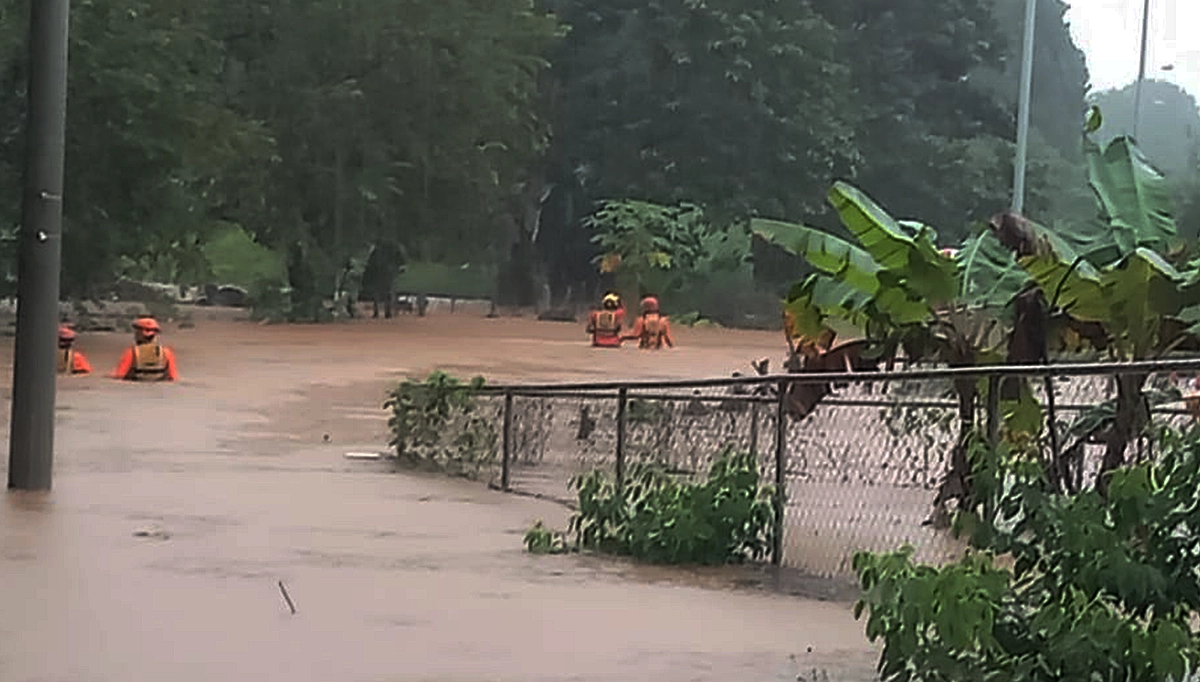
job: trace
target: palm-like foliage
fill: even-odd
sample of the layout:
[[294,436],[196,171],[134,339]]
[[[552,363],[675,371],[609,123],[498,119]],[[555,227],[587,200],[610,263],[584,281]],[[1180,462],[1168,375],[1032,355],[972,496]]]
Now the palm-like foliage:
[[[997,215],[956,249],[939,248],[936,230],[921,223],[895,219],[862,192],[845,182],[835,183],[828,198],[857,244],[813,227],[771,220],[753,220],[752,231],[759,237],[805,259],[818,271],[792,287],[784,303],[789,336],[811,344],[831,337],[834,326],[849,324],[861,331],[871,355],[891,361],[902,351],[905,358],[965,366],[1001,362],[1033,363],[1047,361],[1049,349],[1071,352],[1089,348],[1106,352],[1114,360],[1148,359],[1195,342],[1200,326],[1200,262],[1179,263],[1177,236],[1167,182],[1129,138],[1120,137],[1102,147],[1089,138],[1102,123],[1098,110],[1090,112],[1084,131],[1084,147],[1098,210],[1096,219],[1059,235],[1018,215]],[[1088,436],[1106,433],[1108,449],[1103,470],[1121,465],[1126,444],[1148,424],[1148,411],[1142,392],[1147,376],[1121,378],[1111,419],[1099,420]],[[973,381],[956,384],[964,435],[973,425],[978,387]],[[966,462],[956,456],[954,467],[965,478]],[[1029,399],[1028,390],[1003,396]]]

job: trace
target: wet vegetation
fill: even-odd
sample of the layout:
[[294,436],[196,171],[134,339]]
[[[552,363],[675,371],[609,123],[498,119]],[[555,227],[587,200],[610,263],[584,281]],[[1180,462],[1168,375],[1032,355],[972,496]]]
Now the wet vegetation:
[[1183,680],[1200,665],[1200,639],[1193,627],[1200,603],[1197,575],[1200,568],[1200,513],[1195,492],[1200,484],[1200,428],[1183,432],[1161,431],[1156,438],[1157,460],[1116,469],[1105,494],[1095,489],[1071,494],[1057,491],[1038,462],[1007,440],[994,448],[981,438],[971,439],[971,457],[980,494],[980,506],[959,516],[956,530],[970,541],[971,548],[962,560],[940,567],[913,564],[911,546],[892,553],[859,554],[853,561],[865,591],[855,615],[867,615],[867,637],[884,645],[879,667],[885,681],[948,682],[953,680],[1142,681]]
[[578,510],[572,515],[567,535],[550,531],[540,521],[524,536],[527,549],[532,553],[558,553],[566,551],[591,550],[655,563],[715,565],[765,559],[769,553],[775,531],[775,489],[761,483],[758,463],[754,455],[726,449],[716,458],[704,481],[682,481],[652,464],[633,464],[622,483],[603,470],[594,470],[571,479],[570,486],[578,495]]
[[389,442],[399,463],[411,466],[430,466],[447,473],[476,478],[496,461],[498,437],[495,416],[480,408],[474,393],[486,383],[482,377],[476,377],[466,384],[442,371],[435,371],[423,382],[406,380],[390,392],[382,407],[391,412],[388,423],[392,436]]

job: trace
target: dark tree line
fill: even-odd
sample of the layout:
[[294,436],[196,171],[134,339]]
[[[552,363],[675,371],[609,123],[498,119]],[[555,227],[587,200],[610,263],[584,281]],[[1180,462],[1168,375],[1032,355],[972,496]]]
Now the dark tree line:
[[[214,230],[237,226],[284,259],[313,299],[331,296],[349,263],[362,263],[378,244],[404,262],[485,263],[495,272],[499,297],[530,304],[548,287],[556,298],[590,296],[598,282],[586,218],[599,200],[624,198],[701,204],[715,224],[759,215],[833,225],[823,197],[831,179],[850,179],[901,217],[920,218],[952,236],[1006,205],[1010,189],[1022,12],[1014,0],[705,0],[353,0],[257,0],[77,0],[73,6],[64,287],[72,296],[89,293],[122,275],[202,282],[211,273],[202,248]],[[1082,54],[1070,40],[1063,0],[1041,0],[1034,84],[1030,213],[1043,219],[1068,219],[1079,211],[1079,128],[1088,79]],[[0,0],[0,191],[0,222],[12,229],[19,215],[25,47],[24,0]],[[758,253],[766,285],[794,277],[794,262]]]

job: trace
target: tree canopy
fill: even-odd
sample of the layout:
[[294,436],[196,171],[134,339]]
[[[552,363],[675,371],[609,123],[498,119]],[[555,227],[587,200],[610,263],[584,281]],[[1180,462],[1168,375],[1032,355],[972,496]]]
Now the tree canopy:
[[[919,216],[946,239],[965,238],[974,222],[1006,207],[1010,195],[1021,11],[1005,1],[753,0],[451,0],[257,1],[80,0],[72,5],[64,291],[85,295],[123,275],[200,283],[228,270],[205,245],[239,230],[313,281],[311,296],[328,298],[377,243],[396,244],[408,261],[499,272],[499,294],[525,303],[547,283],[555,296],[588,296],[598,280],[593,214],[609,201],[698,206],[721,234],[755,216],[834,227],[839,219],[824,198],[832,181],[850,181],[902,218]],[[1077,131],[1088,81],[1082,54],[1071,40],[1063,0],[1039,0],[1028,211],[1050,227],[1093,218]],[[9,234],[19,220],[26,53],[24,1],[0,0],[0,83],[5,91],[0,146],[0,218]],[[754,242],[755,282],[773,296],[795,272],[795,262]]]

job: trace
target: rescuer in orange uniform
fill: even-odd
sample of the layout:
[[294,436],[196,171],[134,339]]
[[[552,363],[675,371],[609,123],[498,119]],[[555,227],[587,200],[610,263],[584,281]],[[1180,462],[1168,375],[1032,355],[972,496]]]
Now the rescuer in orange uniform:
[[592,311],[589,315],[587,332],[592,335],[592,347],[616,348],[621,346],[622,338],[620,333],[625,323],[625,311],[617,294],[610,292],[604,296],[601,309]]
[[69,375],[88,374],[92,373],[92,367],[83,353],[73,347],[77,332],[66,326],[60,326],[58,333],[58,359],[57,368],[58,374]]
[[172,350],[160,344],[157,336],[161,329],[157,321],[150,317],[143,317],[136,320],[133,325],[135,340],[134,345],[125,350],[113,377],[121,380],[142,381],[176,381],[178,377],[175,358]]
[[647,295],[641,302],[641,314],[637,319],[631,333],[621,338],[625,340],[639,340],[639,349],[647,349],[654,350],[661,349],[665,345],[673,348],[674,344],[671,336],[669,320],[666,316],[661,314],[657,298]]

